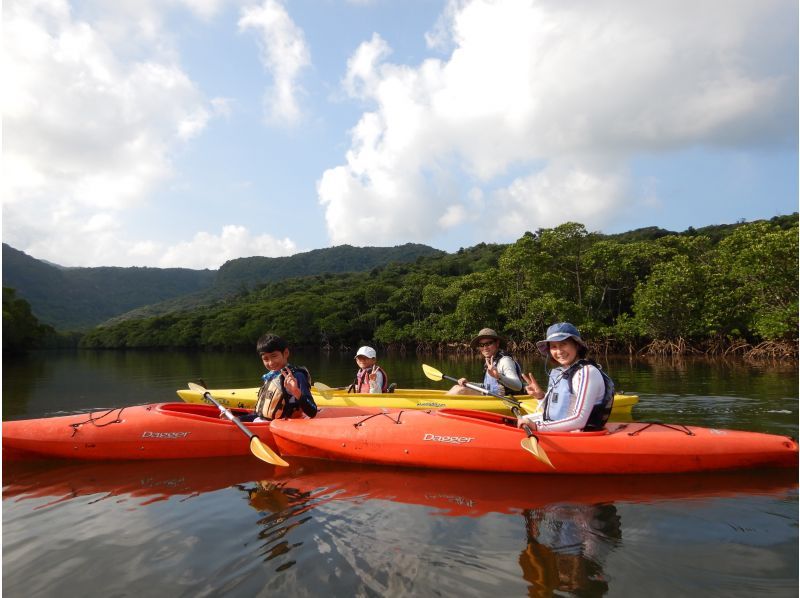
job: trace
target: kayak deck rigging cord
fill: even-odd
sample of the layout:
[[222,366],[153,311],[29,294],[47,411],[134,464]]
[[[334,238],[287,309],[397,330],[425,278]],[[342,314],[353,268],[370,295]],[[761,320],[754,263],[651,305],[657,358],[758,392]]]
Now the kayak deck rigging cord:
[[662,422],[648,422],[645,426],[633,432],[628,433],[629,436],[635,436],[639,434],[652,426],[662,426],[672,430],[683,432],[688,436],[692,436],[696,435],[688,427],[682,424],[666,424]]
[[401,424],[400,418],[405,411],[402,410],[397,413],[397,419],[393,418],[389,413],[383,412],[370,415],[352,425],[356,428],[360,427],[364,423],[369,420],[375,417],[381,416],[385,416],[390,419],[393,423],[397,424]]
[[[121,416],[126,407],[118,408],[111,409],[96,418],[94,416],[94,412],[89,413],[89,418],[81,422],[70,424],[73,429],[73,438],[78,431],[78,428],[87,423],[90,423],[96,427],[104,427],[113,424],[122,422]],[[102,423],[97,423],[111,414],[116,411],[118,412],[115,419]]]

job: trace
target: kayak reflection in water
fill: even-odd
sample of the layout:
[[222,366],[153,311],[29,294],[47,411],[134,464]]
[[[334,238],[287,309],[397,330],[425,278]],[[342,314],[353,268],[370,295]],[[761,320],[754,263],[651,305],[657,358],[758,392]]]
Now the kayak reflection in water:
[[608,591],[608,584],[603,575],[603,564],[606,557],[621,538],[620,519],[613,504],[592,505],[554,505],[540,509],[528,509],[523,512],[526,522],[527,546],[520,554],[519,560],[524,579],[530,583],[528,595],[533,597],[550,596],[557,590],[580,595],[602,595]]

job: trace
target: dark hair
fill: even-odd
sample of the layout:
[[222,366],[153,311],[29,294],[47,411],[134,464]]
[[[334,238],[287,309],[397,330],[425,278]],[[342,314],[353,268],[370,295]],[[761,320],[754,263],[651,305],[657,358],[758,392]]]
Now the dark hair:
[[288,344],[283,338],[271,333],[266,333],[259,338],[257,342],[256,349],[259,354],[278,351],[282,352],[288,348]]

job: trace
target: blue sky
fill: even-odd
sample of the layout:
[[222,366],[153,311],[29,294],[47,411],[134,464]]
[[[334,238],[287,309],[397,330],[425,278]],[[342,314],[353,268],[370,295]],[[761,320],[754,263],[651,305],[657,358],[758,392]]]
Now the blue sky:
[[413,241],[452,251],[481,242],[510,243],[526,231],[574,220],[609,234],[654,225],[673,230],[777,216],[798,210],[798,9],[795,0],[640,0],[544,0],[255,0],[8,0],[3,3],[3,241],[38,258],[69,266],[133,266],[217,268],[228,259],[253,255],[280,256],[332,245],[390,246]]

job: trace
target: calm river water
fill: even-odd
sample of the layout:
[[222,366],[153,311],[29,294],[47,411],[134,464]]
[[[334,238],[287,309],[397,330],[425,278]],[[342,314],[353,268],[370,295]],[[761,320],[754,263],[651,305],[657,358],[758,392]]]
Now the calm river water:
[[[82,464],[77,462],[3,463],[2,537],[2,591],[5,596],[167,597],[194,596],[547,596],[798,596],[798,471],[691,476],[536,476],[458,473],[357,466],[292,459],[290,468],[274,468],[248,456],[243,459]],[[255,387],[263,370],[256,354],[71,352],[34,354],[22,360],[3,363],[2,419],[40,417],[98,408],[178,400],[174,391],[201,377],[210,388]],[[620,390],[641,396],[633,418],[798,436],[798,377],[796,364],[751,366],[728,362],[649,362],[614,359],[606,363]],[[380,360],[393,380],[403,387],[444,387],[425,378],[419,365],[424,361],[450,375],[477,377],[479,362],[455,358],[400,356]],[[335,387],[349,382],[355,368],[351,356],[300,354],[291,361],[309,366],[315,379]],[[523,363],[544,382],[542,361]]]

